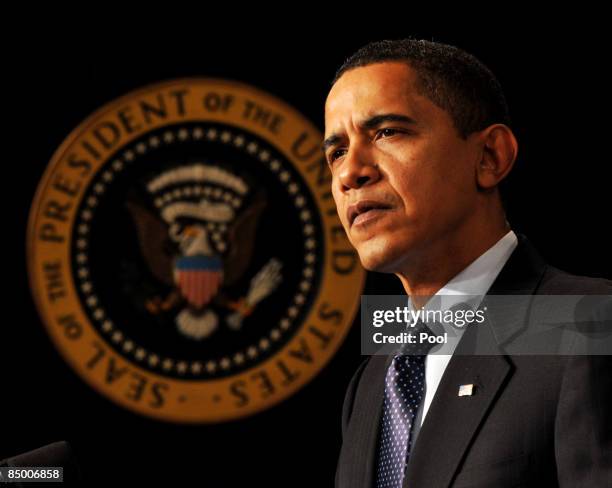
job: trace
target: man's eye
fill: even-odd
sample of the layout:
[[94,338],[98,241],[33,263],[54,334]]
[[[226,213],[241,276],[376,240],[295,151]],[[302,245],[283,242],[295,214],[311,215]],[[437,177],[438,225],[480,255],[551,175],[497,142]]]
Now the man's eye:
[[401,132],[396,129],[390,128],[386,128],[379,130],[376,134],[383,137],[387,137],[392,136],[399,132]]
[[346,151],[343,149],[338,149],[340,150],[335,150],[332,152],[331,153],[329,157],[329,161],[332,162],[336,159],[342,155],[343,151]]

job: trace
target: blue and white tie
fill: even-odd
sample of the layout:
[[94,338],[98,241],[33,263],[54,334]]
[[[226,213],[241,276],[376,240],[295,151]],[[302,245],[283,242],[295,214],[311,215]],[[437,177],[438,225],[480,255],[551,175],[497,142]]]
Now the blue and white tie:
[[[412,442],[412,433],[418,410],[424,396],[425,378],[425,360],[427,353],[435,344],[425,343],[410,347],[410,354],[406,354],[407,348],[403,348],[394,357],[386,373],[383,410],[380,433],[376,479],[376,488],[401,488]],[[420,321],[413,329],[418,338],[420,332],[425,331],[434,336],[433,332]]]

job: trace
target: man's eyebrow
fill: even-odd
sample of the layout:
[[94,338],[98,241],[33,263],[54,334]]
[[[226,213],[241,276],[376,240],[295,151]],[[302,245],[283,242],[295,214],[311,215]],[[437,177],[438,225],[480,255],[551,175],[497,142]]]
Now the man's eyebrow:
[[[418,121],[406,115],[391,113],[375,115],[358,124],[363,129],[370,130],[375,128],[386,122],[400,122],[408,124],[416,125]],[[343,138],[338,134],[332,134],[331,136],[325,139],[321,147],[324,152],[330,147],[336,145]]]
[[328,148],[334,146],[340,142],[342,138],[340,135],[334,134],[329,137],[325,139],[321,147],[324,153],[325,152],[326,152]]
[[405,115],[392,113],[386,114],[381,114],[373,116],[367,119],[360,124],[359,125],[365,129],[372,129],[377,127],[383,123],[388,122],[400,122],[417,125],[417,121],[410,117]]

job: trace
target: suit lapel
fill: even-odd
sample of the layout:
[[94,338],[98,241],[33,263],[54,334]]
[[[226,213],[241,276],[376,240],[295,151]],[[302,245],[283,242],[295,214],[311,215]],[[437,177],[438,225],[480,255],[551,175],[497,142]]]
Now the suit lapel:
[[[482,324],[467,329],[444,373],[410,456],[404,487],[429,486],[444,487],[449,486],[460,462],[467,450],[474,434],[485,416],[498,392],[502,387],[511,370],[508,360],[503,355],[482,356],[462,355],[461,348],[466,349],[478,330],[479,347],[487,340],[487,347],[496,347],[494,338]],[[474,395],[458,397],[459,385],[475,384]]]
[[[510,364],[497,345],[513,335],[523,324],[523,310],[489,310],[485,323],[467,329],[444,373],[410,456],[403,487],[426,486],[449,486],[477,430],[511,373]],[[533,294],[541,279],[546,265],[523,234],[517,234],[519,242],[515,250],[491,287],[488,294]],[[475,384],[475,393],[471,396],[458,397],[458,387],[464,384]],[[479,351],[491,351],[492,355],[471,355],[470,351],[477,339]]]

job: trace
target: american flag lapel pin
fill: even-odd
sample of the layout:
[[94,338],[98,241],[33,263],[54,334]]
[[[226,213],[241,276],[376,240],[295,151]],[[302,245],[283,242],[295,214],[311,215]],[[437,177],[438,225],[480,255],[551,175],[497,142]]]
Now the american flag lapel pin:
[[464,384],[466,385],[461,385],[459,386],[458,395],[459,397],[464,396],[472,396],[474,392],[474,384]]

